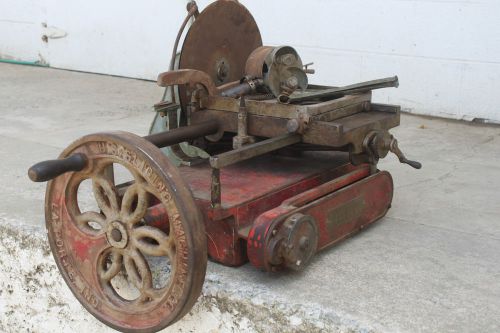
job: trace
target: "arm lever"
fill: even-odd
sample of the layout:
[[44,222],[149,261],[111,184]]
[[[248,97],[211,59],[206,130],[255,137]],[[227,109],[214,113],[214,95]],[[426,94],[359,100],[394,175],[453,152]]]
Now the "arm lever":
[[407,164],[416,169],[421,169],[422,165],[421,163],[416,161],[408,160],[398,146],[398,141],[394,138],[393,138],[390,144],[390,151],[396,155],[401,163]]

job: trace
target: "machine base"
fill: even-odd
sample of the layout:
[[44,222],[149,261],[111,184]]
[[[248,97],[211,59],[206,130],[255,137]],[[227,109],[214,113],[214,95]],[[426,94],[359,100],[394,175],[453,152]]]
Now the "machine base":
[[[272,154],[257,158],[223,169],[221,173],[222,205],[218,208],[212,208],[210,202],[210,167],[204,164],[193,167],[180,167],[181,174],[189,185],[205,218],[209,257],[213,260],[228,266],[239,266],[249,261],[256,267],[268,270],[275,270],[285,267],[300,269],[305,266],[311,255],[351,235],[384,216],[389,208],[392,200],[393,188],[392,178],[389,173],[384,171],[371,174],[369,165],[354,166],[348,162],[348,154],[328,152],[307,152],[295,157]],[[307,224],[286,222],[293,217],[303,220],[302,216],[306,216]],[[282,247],[292,245],[293,241],[302,242],[301,250],[296,246],[294,250]]]

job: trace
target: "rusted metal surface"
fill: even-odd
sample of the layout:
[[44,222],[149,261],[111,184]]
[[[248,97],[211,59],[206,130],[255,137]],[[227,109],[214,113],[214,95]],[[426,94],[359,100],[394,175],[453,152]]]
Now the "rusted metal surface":
[[[247,106],[249,114],[292,119],[296,118],[299,113],[311,117],[319,115],[323,113],[337,110],[348,106],[352,106],[365,103],[371,101],[371,92],[363,94],[348,96],[332,100],[311,104],[283,104],[279,103],[275,100],[247,100]],[[202,109],[219,111],[238,112],[239,104],[239,100],[232,98],[204,96],[200,102]]]
[[[266,246],[269,257],[269,263],[274,267],[285,267],[294,270],[300,270],[304,269],[316,251],[318,242],[319,234],[317,226],[317,221],[311,216],[300,213],[296,213],[288,217],[284,222],[279,229],[275,229],[271,231],[273,236],[271,240]],[[252,243],[253,239],[249,239],[247,244]],[[256,244],[254,242],[251,246]]]
[[285,134],[285,135],[261,141],[257,143],[248,145],[243,147],[214,156],[210,157],[210,163],[213,168],[219,169],[242,161],[258,156],[283,148],[292,145],[301,141],[301,136],[296,134]]
[[[347,170],[351,170],[355,167],[349,164],[347,154],[332,152],[306,152],[303,156],[295,157],[276,155],[267,155],[256,158],[221,169],[219,174],[220,184],[220,204],[213,209],[211,203],[211,169],[208,164],[199,165],[194,167],[181,167],[180,171],[187,183],[189,183],[198,204],[205,216],[205,220],[208,237],[208,250],[211,258],[226,265],[237,266],[247,262],[246,247],[241,247],[241,239],[247,239],[248,229],[259,215],[278,206],[286,199],[322,184],[342,175]],[[314,159],[314,163],[309,162]]]
[[210,197],[211,207],[214,208],[219,208],[221,205],[221,186],[220,173],[220,169],[218,168],[212,168],[211,179],[211,186]]
[[[172,49],[172,53],[169,68],[169,72],[174,70],[179,42],[186,27],[192,17],[196,18],[199,14],[198,6],[195,1],[189,1],[186,8],[188,12],[180,27],[178,32]],[[172,101],[175,105],[176,99],[175,87],[170,85],[170,90],[172,98]]]
[[251,77],[263,78],[268,71],[269,70],[266,63],[266,58],[270,55],[274,48],[275,47],[269,46],[262,46],[253,50],[247,59],[245,66],[245,74]]
[[[245,62],[254,49],[262,45],[262,40],[259,29],[250,12],[236,0],[222,0],[216,1],[205,8],[190,28],[185,38],[180,57],[179,68],[200,70],[208,74],[218,86],[229,82],[238,81],[245,76]],[[181,104],[184,109],[189,101],[187,95],[189,91],[185,89],[180,89]]]
[[[325,173],[321,180],[316,181],[310,186],[318,186],[322,181],[331,180],[330,176],[340,176],[338,172],[331,173],[328,171],[349,163],[348,153],[336,152],[305,152],[300,156],[290,156],[279,153],[268,154],[222,168],[220,174],[222,191],[221,196],[222,208],[227,210],[231,207],[240,205],[248,201],[265,196],[280,188],[292,186],[306,178]],[[212,169],[208,162],[192,167],[179,167],[180,171],[186,181],[189,185],[196,199],[210,202],[210,177]],[[279,197],[272,205],[278,205],[287,198]],[[305,189],[300,186],[298,192],[294,192],[294,196]],[[310,163],[311,159],[315,163]]]
[[[400,121],[400,108],[396,106],[388,106],[375,104],[370,104],[370,111],[365,111],[363,104],[358,104],[339,109],[340,115],[326,112],[308,119],[306,128],[302,133],[302,141],[309,144],[340,148],[350,145],[354,152],[364,152],[363,140],[372,130],[388,130],[399,125]],[[271,138],[289,133],[288,125],[289,118],[260,116],[253,114],[250,107],[252,101],[247,101],[248,119],[248,135]],[[193,113],[192,118],[193,123],[204,122],[211,119],[217,119],[223,131],[237,133],[238,119],[238,114],[232,111],[228,112],[209,110]],[[297,123],[304,121],[300,117],[296,117]]]
[[233,149],[237,149],[241,148],[245,145],[249,144],[253,144],[255,141],[255,137],[248,135],[248,112],[246,106],[245,98],[243,95],[240,99],[240,106],[238,114],[238,118],[237,135],[233,137]]
[[254,50],[247,60],[245,69],[248,76],[252,77],[263,78],[265,84],[272,93],[277,97],[281,95],[288,96],[298,89],[305,90],[308,84],[308,79],[303,67],[302,61],[296,50],[288,46],[273,47],[263,46]]
[[340,147],[350,145],[352,152],[364,152],[363,139],[373,130],[377,130],[386,131],[399,125],[400,123],[400,108],[394,105],[389,112],[385,111],[378,111],[378,104],[371,104],[371,111],[358,113],[329,122],[327,121],[311,121],[303,136],[303,142],[313,144]]
[[[318,245],[316,251],[324,248],[340,240],[342,235],[347,236],[364,226],[377,220],[385,214],[392,198],[392,182],[385,172],[375,181],[370,181],[368,185],[363,185],[363,179],[371,177],[368,164],[357,167],[349,164],[345,154],[326,153],[310,153],[303,157],[265,156],[222,169],[220,175],[221,205],[212,209],[210,203],[210,166],[202,165],[194,168],[182,167],[181,172],[190,185],[198,204],[205,213],[205,220],[209,242],[209,254],[212,259],[231,266],[240,265],[247,261],[245,249],[240,246],[240,239],[248,239],[247,243],[255,246],[251,249],[248,244],[248,255],[253,264],[262,269],[266,266],[252,259],[252,251],[263,249],[263,245],[255,243],[258,237],[257,229],[270,232],[270,225],[279,220],[283,223],[287,218],[297,212],[312,216],[318,228]],[[336,212],[346,215],[347,208],[341,208],[337,212],[335,207],[342,206],[338,198],[355,197],[361,193],[367,201],[363,211],[356,211],[358,205],[351,204],[354,211],[351,216],[354,220],[342,222],[354,228],[344,235],[346,229],[337,232],[323,215],[329,212],[328,216],[335,220]],[[239,237],[228,237],[228,230],[239,230]],[[268,227],[259,229],[260,221],[266,221]],[[302,268],[307,262],[303,257],[300,266],[295,268]],[[280,268],[271,265],[266,268],[272,270]],[[293,268],[288,258],[286,267]],[[306,162],[314,157],[315,164]],[[344,188],[350,188],[347,195]],[[273,253],[269,258],[277,256]],[[264,239],[263,233],[259,239]]]
[[[355,170],[309,191],[299,194],[299,198],[291,198],[285,201],[278,207],[262,214],[255,221],[249,233],[247,244],[247,253],[252,265],[271,271],[290,266],[283,254],[283,248],[274,246],[276,242],[283,241],[278,238],[284,236],[279,232],[288,217],[300,213],[311,217],[316,224],[319,238],[316,251],[323,249],[351,235],[384,216],[391,205],[393,188],[392,179],[387,172],[379,172],[369,177],[370,171],[368,166],[362,166]],[[329,190],[325,195],[325,189]]]
[[[190,309],[198,297],[204,280],[206,264],[206,240],[202,218],[190,192],[178,172],[155,146],[140,137],[122,132],[88,135],[75,142],[62,153],[61,159],[78,153],[85,154],[89,164],[80,172],[68,172],[48,183],[46,199],[46,224],[51,248],[56,262],[63,276],[73,293],[89,312],[108,325],[121,330],[158,330],[178,320]],[[120,198],[113,180],[106,176],[104,170],[114,163],[124,166],[135,179]],[[99,211],[83,211],[79,205],[77,194],[80,184],[86,180],[91,180]],[[168,214],[169,228],[166,232],[145,223],[149,206],[159,202]],[[154,278],[154,258],[168,262],[169,276],[160,282]],[[123,283],[133,289],[130,295],[125,293]]]
[[191,89],[195,89],[198,84],[202,85],[207,91],[210,95],[214,96],[218,94],[217,88],[214,82],[209,75],[204,72],[198,70],[186,69],[181,69],[163,73],[158,76],[157,82],[159,86],[166,87],[176,85],[188,85]]
[[387,78],[358,83],[342,87],[332,88],[322,90],[298,93],[286,100],[281,102],[292,103],[301,102],[306,101],[325,98],[331,98],[343,96],[351,94],[362,93],[378,89],[392,87],[399,87],[399,81],[397,76]]
[[237,98],[250,95],[257,93],[260,88],[264,86],[264,81],[261,79],[244,79],[241,83],[228,88],[222,87],[220,88],[221,96],[226,97],[233,98]]

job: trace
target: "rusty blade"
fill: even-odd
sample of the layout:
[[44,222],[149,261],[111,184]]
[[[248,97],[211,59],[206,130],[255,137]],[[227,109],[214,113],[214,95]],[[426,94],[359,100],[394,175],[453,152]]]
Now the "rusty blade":
[[[208,74],[217,86],[241,79],[245,74],[245,68],[246,60],[253,50],[262,45],[262,41],[259,29],[252,15],[242,4],[234,0],[222,0],[213,3],[205,8],[199,15],[187,33],[181,52],[179,64],[179,69],[192,69],[202,71]],[[181,105],[184,110],[189,101],[187,97],[187,89],[180,87],[180,94]]]

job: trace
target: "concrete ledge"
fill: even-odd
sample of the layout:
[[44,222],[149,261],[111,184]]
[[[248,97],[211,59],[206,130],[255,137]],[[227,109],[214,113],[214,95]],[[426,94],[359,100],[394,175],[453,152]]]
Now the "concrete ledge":
[[[0,332],[17,332],[21,331],[36,332],[46,331],[59,332],[79,331],[96,332],[110,332],[115,331],[102,324],[89,314],[78,302],[64,282],[53,260],[43,228],[13,225],[0,220],[0,289]],[[216,264],[211,264],[206,279],[202,295],[193,310],[182,320],[164,331],[167,332],[184,331],[207,332],[366,332],[377,332],[374,327],[363,325],[345,315],[322,309],[314,304],[290,304],[278,298],[269,298],[270,290],[264,287],[260,290],[239,284],[237,280],[225,281],[213,271]]]

